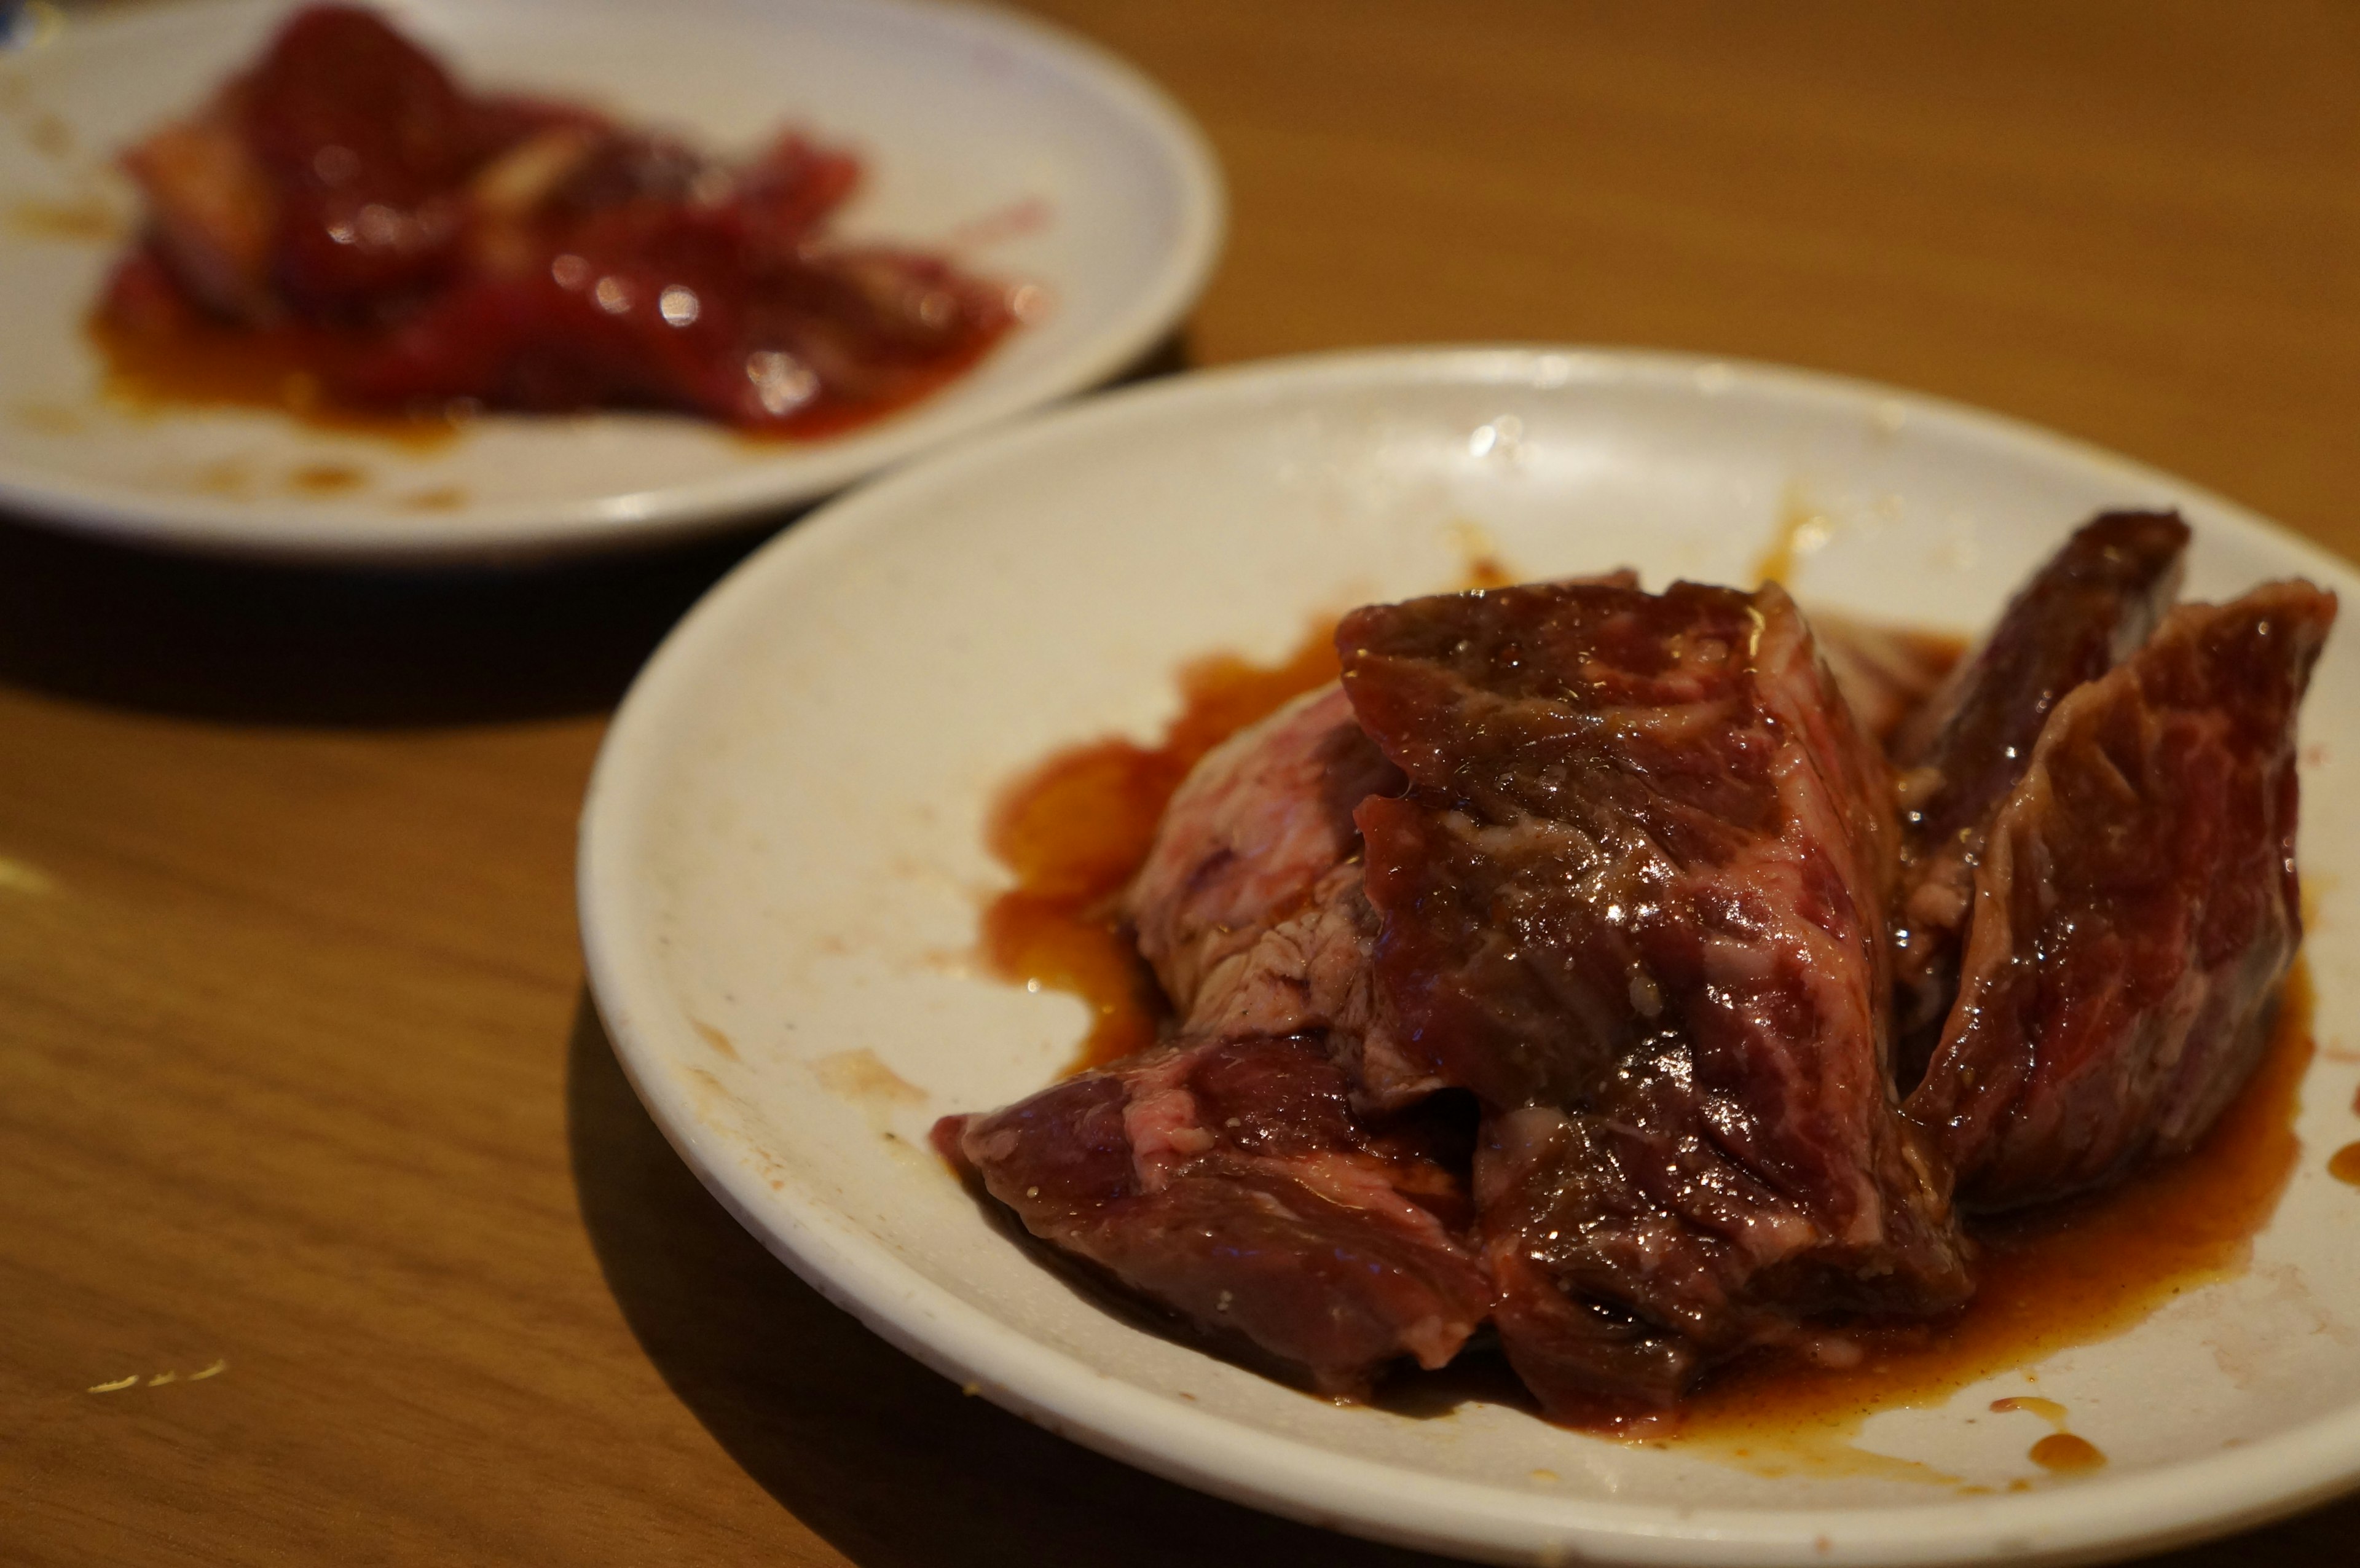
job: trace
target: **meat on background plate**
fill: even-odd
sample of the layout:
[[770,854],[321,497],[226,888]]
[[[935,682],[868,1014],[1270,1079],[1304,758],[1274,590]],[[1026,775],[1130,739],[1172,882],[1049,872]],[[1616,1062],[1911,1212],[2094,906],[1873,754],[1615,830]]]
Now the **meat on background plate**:
[[860,182],[858,160],[790,132],[742,164],[719,161],[667,135],[624,126],[583,105],[465,91],[438,61],[366,8],[317,4],[291,15],[254,62],[191,115],[148,133],[122,160],[145,199],[146,232],[115,269],[98,310],[104,337],[167,354],[176,345],[246,349],[289,362],[344,407],[438,412],[454,401],[534,411],[657,406],[772,433],[822,434],[907,404],[970,365],[1015,323],[1005,290],[912,249],[840,240],[826,222]]

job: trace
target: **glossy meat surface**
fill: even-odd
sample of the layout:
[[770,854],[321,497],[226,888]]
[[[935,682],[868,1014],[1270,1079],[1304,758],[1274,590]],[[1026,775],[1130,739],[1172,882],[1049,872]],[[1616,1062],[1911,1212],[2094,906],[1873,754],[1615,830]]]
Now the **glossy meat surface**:
[[1381,918],[1377,980],[1418,1065],[1476,1094],[1489,1114],[1474,1168],[1487,1259],[1501,1296],[1497,1319],[1511,1361],[1557,1416],[1583,1421],[1671,1403],[1713,1362],[1794,1334],[1802,1314],[1833,1309],[1939,1313],[1965,1299],[1967,1276],[1941,1183],[1896,1110],[1885,1066],[1890,991],[1884,928],[1896,854],[1886,770],[1829,683],[1800,615],[1775,586],[1754,594],[1680,583],[1661,596],[1620,587],[1560,583],[1423,600],[1356,611],[1338,630],[1346,689],[1363,726],[1412,782],[1406,797],[1362,802],[1368,898]]
[[1187,1040],[1067,1081],[998,1113],[944,1119],[935,1139],[1037,1236],[1097,1267],[1219,1341],[1260,1354],[1329,1394],[1360,1395],[1385,1364],[1407,1356],[1430,1368],[1448,1362],[1490,1312],[1490,1284],[1460,1234],[1468,1216],[1462,1134],[1443,1118],[1414,1118],[1374,1131],[1353,1114],[1342,1073],[1316,1041],[1268,1037]]
[[2144,644],[2176,597],[2189,529],[2174,514],[2120,512],[2101,515],[2075,532],[2015,596],[1988,637],[1958,666],[1939,691],[1904,723],[1888,746],[1903,776],[1904,871],[1896,940],[1904,1084],[1914,1083],[1931,1035],[1952,1004],[1976,855],[1994,812],[2025,772],[2043,726],[2057,703],[2074,688],[2103,674]]
[[424,289],[461,265],[469,180],[512,146],[553,125],[595,125],[597,117],[556,106],[466,95],[433,58],[363,8],[328,5],[296,12],[252,66],[189,119],[161,127],[126,152],[124,162],[146,196],[162,256],[202,306],[258,326],[282,318],[366,319]]
[[368,408],[439,409],[455,400],[536,411],[626,406],[672,408],[756,430],[817,434],[901,406],[970,365],[1014,321],[1002,292],[934,256],[832,239],[824,224],[859,182],[856,159],[789,134],[745,164],[728,164],[573,105],[466,93],[435,60],[366,9],[318,5],[294,14],[257,60],[191,118],[158,129],[124,156],[150,215],[146,243],[119,267],[100,312],[115,328],[149,342],[202,337],[207,324],[235,323],[305,369],[336,401]]
[[[1780,589],[1639,591],[1628,576],[1448,595],[1356,611],[1338,630],[1342,677],[1207,753],[1171,799],[1121,909],[1175,1011],[1164,1046],[987,1116],[945,1119],[937,1138],[1039,1237],[1106,1272],[1223,1345],[1338,1393],[1359,1394],[1393,1361],[1448,1359],[1488,1317],[1513,1366],[1555,1420],[1617,1427],[1671,1408],[1713,1367],[1764,1347],[1816,1356],[1837,1319],[1941,1319],[1968,1300],[1971,1252],[1951,1205],[2000,1209],[2081,1192],[2199,1139],[2251,1073],[2296,942],[2294,714],[2335,604],[2300,583],[2168,614],[2186,532],[2175,517],[2115,513],[2085,527],[2026,587],[1978,654],[1943,679],[1939,642],[1834,620],[1821,641]],[[1967,975],[1931,1071],[1907,1102],[1893,1063],[1898,898],[1950,877]],[[1916,770],[1898,780],[1879,733]]]
[[2183,1151],[2203,1135],[2249,1073],[2266,1040],[2270,1007],[2301,936],[2296,866],[2296,712],[2337,609],[2334,597],[2300,582],[2269,584],[2230,604],[2181,606],[2126,663],[2065,694],[2041,731],[2024,774],[1997,812],[1973,877],[1973,904],[1960,993],[1930,1068],[1907,1105],[1957,1169],[1961,1202],[1998,1209],[2052,1199],[2113,1181],[2144,1158]]

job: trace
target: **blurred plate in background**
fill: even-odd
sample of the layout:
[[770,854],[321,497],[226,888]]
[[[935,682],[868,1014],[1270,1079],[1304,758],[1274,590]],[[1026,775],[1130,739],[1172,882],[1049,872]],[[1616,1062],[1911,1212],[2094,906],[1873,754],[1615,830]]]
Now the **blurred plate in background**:
[[693,0],[651,6],[614,0],[403,0],[387,13],[472,86],[578,99],[636,122],[677,128],[719,152],[744,152],[788,125],[858,153],[868,173],[838,231],[945,250],[988,277],[1037,285],[1043,308],[968,373],[912,407],[837,439],[763,441],[672,414],[487,415],[450,441],[425,446],[306,426],[274,411],[230,408],[138,410],[110,400],[82,322],[137,213],[133,191],[108,160],[149,127],[193,107],[257,51],[290,5],[197,2],[68,14],[0,69],[0,506],[60,526],[153,543],[291,559],[405,561],[552,554],[703,530],[812,499],[942,441],[1106,380],[1148,354],[1177,327],[1211,272],[1224,227],[1220,177],[1200,135],[1158,88],[1098,49],[1005,12],[896,0]]

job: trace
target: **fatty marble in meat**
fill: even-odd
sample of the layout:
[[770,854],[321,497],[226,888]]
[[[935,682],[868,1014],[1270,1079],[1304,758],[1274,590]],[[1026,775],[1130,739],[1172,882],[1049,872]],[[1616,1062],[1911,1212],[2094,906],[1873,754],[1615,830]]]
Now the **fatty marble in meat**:
[[1411,781],[1407,795],[1362,802],[1368,897],[1382,919],[1377,978],[1420,1065],[1476,1094],[1488,1114],[1473,1174],[1506,1354],[1553,1414],[1579,1421],[1674,1402],[1712,1363],[1795,1334],[1803,1315],[1838,1310],[1927,1315],[1956,1307],[1969,1293],[1968,1270],[1941,1181],[1897,1110],[1887,1069],[1891,971],[1884,944],[1896,844],[1885,763],[1857,732],[1786,593],[1677,585],[1661,596],[1608,585],[1538,585],[1362,609],[1338,629],[1345,685],[1362,725]]
[[[1146,861],[1126,891],[1123,905],[1138,943],[1187,1035],[1317,1034],[1345,1073],[1356,1107],[1377,1115],[1400,1110],[1445,1085],[1407,1058],[1371,966],[1378,920],[1364,894],[1357,804],[1371,795],[1398,795],[1406,780],[1362,730],[1339,681],[1318,689],[1225,742],[1201,759],[1168,802]],[[1636,574],[1623,571],[1572,582],[1636,588]]]
[[1440,1105],[1386,1120],[1439,1086],[1391,1080],[1384,1094],[1365,1091],[1364,1056],[1389,1060],[1374,1009],[1369,959],[1376,922],[1361,894],[1358,833],[1349,812],[1366,794],[1400,789],[1403,779],[1360,729],[1338,686],[1328,685],[1229,739],[1201,760],[1169,803],[1149,856],[1125,898],[1137,939],[1181,1019],[1174,1045],[1058,1086],[994,1116],[947,1122],[937,1137],[1033,1232],[1207,1330],[1329,1392],[1363,1393],[1380,1367],[1405,1355],[1431,1367],[1444,1364],[1489,1313],[1491,1289],[1469,1244],[1467,1120]]
[[1316,1035],[1346,1073],[1356,1106],[1371,1113],[1398,1110],[1442,1085],[1407,1062],[1372,986],[1369,962],[1377,923],[1362,892],[1359,832],[1350,813],[1367,795],[1398,792],[1404,780],[1359,726],[1340,686],[1330,683],[1222,744],[1202,760],[1172,798],[1149,855],[1124,898],[1139,945],[1189,1036]]
[[2184,1152],[2209,1128],[2259,1060],[2278,988],[2300,941],[2300,897],[2294,861],[2298,798],[2295,714],[2336,611],[2335,598],[2302,582],[2268,584],[2228,605],[2182,605],[2127,662],[2064,695],[2040,731],[2023,777],[1996,812],[1976,866],[1961,987],[1930,1069],[1907,1107],[1939,1140],[1967,1201],[1980,1207],[2015,1207],[2105,1184],[2147,1156]]

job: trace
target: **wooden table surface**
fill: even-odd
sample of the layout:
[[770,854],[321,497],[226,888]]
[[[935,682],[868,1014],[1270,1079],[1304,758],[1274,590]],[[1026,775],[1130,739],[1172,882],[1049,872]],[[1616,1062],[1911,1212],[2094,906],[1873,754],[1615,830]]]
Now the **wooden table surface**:
[[[888,1350],[767,1258],[678,1163],[624,1084],[585,993],[571,904],[574,816],[607,711],[656,637],[748,540],[557,572],[377,576],[256,570],[153,558],[0,524],[0,1562],[53,1563],[843,1563],[871,1567],[1415,1560],[1195,1497],[1036,1432]],[[1229,254],[1180,350],[1195,365],[1372,343],[1506,339],[1652,344],[1791,362],[1917,387],[2045,422],[2192,477],[2352,556],[2360,533],[2360,10],[2347,4],[1598,5],[1389,0],[1051,0],[1041,8],[1136,60],[1199,116],[1227,166],[1235,209]],[[2165,1561],[2348,1563],[2360,1502]]]

